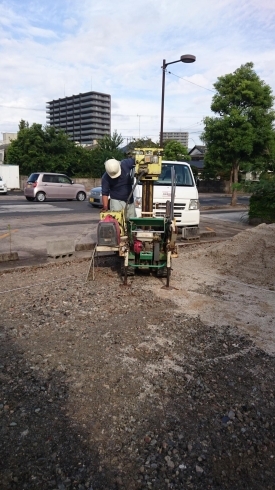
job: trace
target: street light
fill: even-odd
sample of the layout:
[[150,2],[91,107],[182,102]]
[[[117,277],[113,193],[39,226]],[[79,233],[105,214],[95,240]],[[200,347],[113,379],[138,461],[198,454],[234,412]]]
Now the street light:
[[162,88],[161,109],[161,117],[160,138],[160,148],[162,148],[163,144],[163,130],[164,110],[164,103],[165,83],[165,72],[168,65],[180,62],[188,63],[192,63],[196,61],[196,57],[195,56],[190,54],[186,54],[181,56],[180,59],[172,62],[166,63],[166,62],[165,58],[163,61],[162,72]]

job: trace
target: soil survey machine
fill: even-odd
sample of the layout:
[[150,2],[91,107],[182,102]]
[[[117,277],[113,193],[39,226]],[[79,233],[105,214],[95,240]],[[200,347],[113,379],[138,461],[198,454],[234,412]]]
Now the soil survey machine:
[[[160,277],[166,277],[166,287],[169,287],[169,283],[171,271],[171,258],[177,256],[177,249],[176,244],[177,232],[174,217],[175,175],[173,166],[171,173],[171,200],[167,201],[165,216],[161,217],[153,217],[153,189],[154,181],[158,179],[162,169],[162,150],[154,148],[135,149],[132,155],[136,162],[135,169],[136,184],[142,184],[142,208],[141,217],[127,217],[126,209],[118,212],[106,211],[100,212],[100,220],[97,230],[97,252],[115,251],[122,259],[122,272],[124,276],[124,284],[127,284],[127,276],[134,275],[136,271],[149,271]],[[128,199],[129,201],[134,190],[135,185]]]

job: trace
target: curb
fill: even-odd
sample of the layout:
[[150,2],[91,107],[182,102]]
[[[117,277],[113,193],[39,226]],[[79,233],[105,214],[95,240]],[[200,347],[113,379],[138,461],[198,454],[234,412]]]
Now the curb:
[[10,253],[4,253],[0,254],[0,262],[14,261],[19,259],[18,254],[17,252],[14,252]]

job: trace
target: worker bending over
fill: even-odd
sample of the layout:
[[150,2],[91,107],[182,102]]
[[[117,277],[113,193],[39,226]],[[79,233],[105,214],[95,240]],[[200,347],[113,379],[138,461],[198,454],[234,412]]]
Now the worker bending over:
[[135,210],[134,199],[132,191],[132,170],[135,166],[135,162],[134,158],[123,159],[120,163],[117,159],[110,159],[105,162],[105,172],[102,178],[102,194],[103,210],[108,210],[108,198],[110,195],[110,211],[120,211],[125,208],[127,202],[128,202],[126,212],[127,218],[135,217]]

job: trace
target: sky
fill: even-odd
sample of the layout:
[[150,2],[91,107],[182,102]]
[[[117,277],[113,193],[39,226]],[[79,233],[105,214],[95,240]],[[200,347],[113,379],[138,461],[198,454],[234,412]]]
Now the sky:
[[255,73],[270,86],[275,96],[275,2],[271,0],[198,0],[137,0],[133,2],[126,0],[53,0],[0,0],[0,133],[17,132],[20,119],[33,123],[47,124],[46,102],[92,90],[112,95],[111,132],[117,131],[124,139],[125,145],[134,138],[150,138],[154,141],[159,141],[161,111],[162,71],[163,59],[168,63],[179,60],[182,54],[196,55],[196,62],[189,64],[180,62],[168,66],[165,75],[164,131],[185,131],[189,133],[189,148],[203,143],[200,138],[204,126],[202,118],[213,115],[210,106],[215,90],[213,85],[220,76],[233,72],[243,64],[253,61]]

